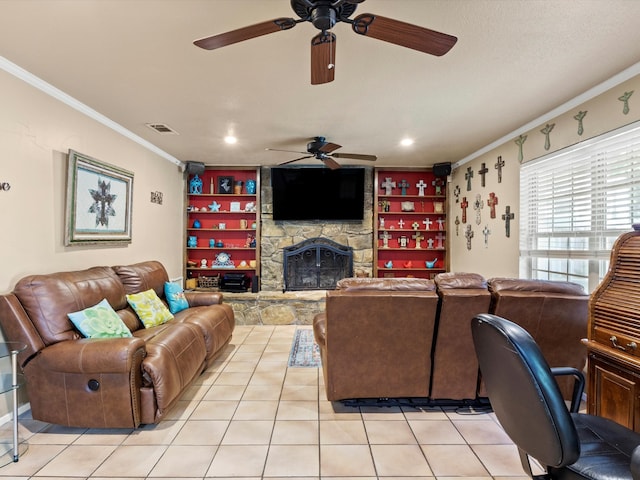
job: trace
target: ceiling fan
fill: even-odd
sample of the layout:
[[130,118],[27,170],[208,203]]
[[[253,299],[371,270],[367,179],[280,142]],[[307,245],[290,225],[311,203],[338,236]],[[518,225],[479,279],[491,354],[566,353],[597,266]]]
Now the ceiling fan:
[[299,152],[288,150],[284,150],[269,148],[265,150],[274,151],[300,153],[307,153],[308,155],[280,163],[279,165],[284,165],[308,158],[315,158],[322,161],[325,165],[331,169],[337,169],[342,166],[334,159],[338,158],[371,161],[376,161],[377,157],[373,155],[345,153],[332,153],[342,147],[340,145],[326,141],[325,137],[317,136],[312,141],[307,144],[307,152]]
[[198,40],[193,44],[204,49],[212,50],[260,36],[293,28],[297,23],[310,22],[321,32],[311,39],[311,84],[322,84],[334,81],[335,69],[336,35],[328,31],[338,22],[350,23],[354,31],[358,34],[438,56],[444,55],[455,45],[457,37],[375,14],[364,13],[352,18],[358,4],[366,0],[291,0],[291,7],[299,18],[278,18]]

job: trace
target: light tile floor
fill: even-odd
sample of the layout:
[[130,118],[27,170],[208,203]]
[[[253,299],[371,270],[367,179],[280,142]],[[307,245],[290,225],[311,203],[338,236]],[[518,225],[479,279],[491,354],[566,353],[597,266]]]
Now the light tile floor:
[[262,478],[279,479],[326,479],[334,477],[342,480],[411,477],[415,479],[476,480],[525,478],[516,449],[497,423],[493,414],[459,409],[396,407],[347,406],[326,401],[321,370],[316,368],[287,368],[287,361],[295,329],[308,327],[282,326],[238,326],[225,354],[197,380],[166,419],[159,424],[133,429],[97,430],[59,427],[32,420],[26,413],[21,419],[20,434],[29,444],[27,453],[17,462],[0,468],[0,478],[22,479],[131,479],[172,478],[184,480],[214,478],[253,480]]

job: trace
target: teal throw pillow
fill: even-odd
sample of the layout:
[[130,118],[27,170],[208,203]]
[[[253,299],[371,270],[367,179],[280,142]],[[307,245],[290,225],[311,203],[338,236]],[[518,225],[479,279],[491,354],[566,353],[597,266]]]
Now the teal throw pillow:
[[76,328],[80,331],[82,335],[88,338],[106,338],[131,337],[132,335],[128,328],[110,305],[106,299],[95,305],[81,311],[69,313],[68,316]]
[[165,282],[164,287],[164,291],[166,299],[168,303],[170,312],[174,314],[189,307],[188,301],[185,296],[183,288],[178,284],[174,282]]

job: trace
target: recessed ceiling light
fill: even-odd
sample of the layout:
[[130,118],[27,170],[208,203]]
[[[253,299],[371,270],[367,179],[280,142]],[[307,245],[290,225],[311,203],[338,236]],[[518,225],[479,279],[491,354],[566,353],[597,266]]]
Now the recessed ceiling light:
[[229,144],[233,144],[237,143],[237,139],[236,137],[231,135],[227,135],[224,139],[225,143]]
[[400,144],[403,146],[409,146],[413,145],[414,141],[413,139],[409,138],[405,138],[401,140]]

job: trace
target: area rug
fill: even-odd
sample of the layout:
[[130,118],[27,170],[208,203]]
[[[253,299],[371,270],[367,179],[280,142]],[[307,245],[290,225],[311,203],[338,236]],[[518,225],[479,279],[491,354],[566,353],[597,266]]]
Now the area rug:
[[321,363],[319,346],[315,343],[313,330],[309,329],[296,329],[288,362],[288,367],[319,367]]

